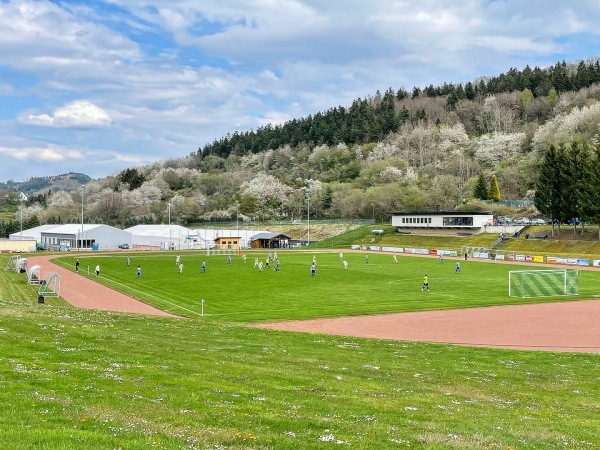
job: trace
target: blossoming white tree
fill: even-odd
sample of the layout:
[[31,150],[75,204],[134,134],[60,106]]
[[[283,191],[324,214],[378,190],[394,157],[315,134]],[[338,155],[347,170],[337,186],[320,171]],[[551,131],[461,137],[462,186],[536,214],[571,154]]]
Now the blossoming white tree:
[[256,200],[256,203],[262,217],[272,216],[276,216],[280,214],[280,208],[285,201],[292,188],[282,183],[275,177],[264,172],[260,172],[251,180],[241,185],[243,195],[251,197]]

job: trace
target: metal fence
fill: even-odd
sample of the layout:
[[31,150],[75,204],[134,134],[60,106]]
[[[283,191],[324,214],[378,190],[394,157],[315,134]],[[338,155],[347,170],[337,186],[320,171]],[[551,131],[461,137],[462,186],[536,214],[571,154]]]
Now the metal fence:
[[[278,221],[270,221],[266,222],[258,221],[224,221],[220,222],[212,221],[190,223],[186,225],[189,228],[204,228],[208,227],[213,228],[234,228],[238,225],[248,227],[264,228],[270,225],[307,225],[309,220],[305,219],[284,220]],[[373,224],[377,222],[373,219],[322,219],[310,217],[310,225],[317,224]]]
[[491,200],[486,200],[486,203],[491,206],[496,206],[500,205],[508,207],[517,208],[526,208],[534,206],[534,199],[505,199],[497,201]]

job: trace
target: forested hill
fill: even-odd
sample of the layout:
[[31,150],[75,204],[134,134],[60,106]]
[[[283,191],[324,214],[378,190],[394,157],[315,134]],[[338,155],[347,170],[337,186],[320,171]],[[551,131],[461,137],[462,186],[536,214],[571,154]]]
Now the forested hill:
[[70,173],[40,177],[31,177],[25,181],[19,182],[11,180],[4,182],[0,182],[0,189],[10,189],[23,192],[29,195],[35,194],[44,191],[53,191],[64,190],[69,191],[78,189],[80,186],[90,182],[91,178],[87,175],[79,173],[69,172]]
[[464,84],[445,84],[435,87],[431,85],[423,89],[414,87],[411,93],[402,88],[395,91],[390,87],[383,95],[378,92],[371,98],[355,100],[349,108],[341,106],[303,118],[292,120],[282,125],[266,125],[254,131],[234,132],[198,150],[200,156],[215,155],[225,158],[230,154],[244,155],[250,152],[255,153],[288,145],[294,147],[303,143],[312,147],[320,145],[359,144],[381,141],[388,135],[399,130],[405,124],[425,121],[436,124],[461,121],[469,135],[481,135],[498,129],[490,129],[489,123],[471,116],[474,108],[468,104],[489,96],[505,93],[521,92],[516,105],[520,119],[525,122],[545,122],[551,115],[559,94],[568,91],[577,91],[600,82],[600,63],[597,58],[586,62],[582,61],[577,64],[569,64],[563,61],[545,69],[526,67],[522,70],[512,69],[497,76],[486,77]]

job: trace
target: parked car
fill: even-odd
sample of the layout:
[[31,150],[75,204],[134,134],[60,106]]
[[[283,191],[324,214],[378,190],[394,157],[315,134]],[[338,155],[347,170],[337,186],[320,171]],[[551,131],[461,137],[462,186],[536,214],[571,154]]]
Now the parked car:
[[569,226],[570,225],[580,225],[580,221],[579,218],[573,218],[568,221]]
[[544,219],[540,218],[535,218],[531,220],[531,224],[536,225],[542,225],[546,224],[546,221]]
[[122,244],[118,246],[121,249],[129,249],[130,247],[130,245],[128,244]]

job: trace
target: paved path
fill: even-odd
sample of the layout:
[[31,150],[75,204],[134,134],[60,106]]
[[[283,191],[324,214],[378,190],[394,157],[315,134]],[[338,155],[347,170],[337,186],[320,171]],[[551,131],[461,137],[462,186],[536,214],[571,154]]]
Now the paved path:
[[75,307],[93,309],[144,314],[162,316],[177,317],[112,289],[85,277],[81,276],[52,263],[49,259],[57,257],[53,255],[47,255],[39,256],[28,256],[28,267],[35,265],[41,265],[41,278],[43,279],[48,272],[57,272],[61,277],[60,296]]

